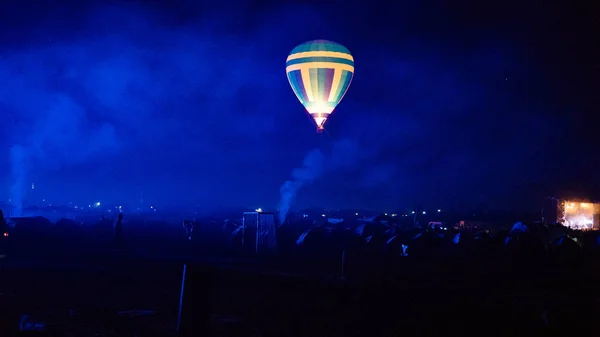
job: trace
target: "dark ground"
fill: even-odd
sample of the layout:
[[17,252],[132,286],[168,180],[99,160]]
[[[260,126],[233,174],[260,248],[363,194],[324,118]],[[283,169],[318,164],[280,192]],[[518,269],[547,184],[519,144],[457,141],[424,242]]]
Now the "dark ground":
[[[339,281],[338,261],[303,261],[304,269],[320,270],[319,273],[293,275],[298,259],[261,260],[234,258],[206,258],[207,252],[195,246],[188,247],[179,235],[147,234],[135,240],[130,237],[127,251],[123,253],[110,249],[107,242],[97,238],[86,241],[76,234],[50,237],[13,241],[10,253],[0,261],[0,327],[6,337],[18,326],[21,315],[27,313],[49,321],[48,312],[65,312],[72,307],[90,310],[107,326],[116,319],[108,313],[126,310],[152,309],[159,312],[138,320],[127,329],[137,329],[140,336],[169,336],[176,326],[183,263],[189,265],[186,295],[190,300],[185,308],[194,314],[184,322],[201,322],[203,303],[210,313],[210,335],[217,336],[397,336],[402,335],[415,336],[482,335],[486,336],[525,335],[594,335],[595,318],[600,314],[597,288],[600,272],[597,260],[585,259],[578,262],[557,264],[538,260],[518,263],[514,260],[492,261],[474,258],[419,261],[407,258],[383,266],[383,262],[348,260],[346,281]],[[210,297],[204,298],[200,289],[206,289]]]

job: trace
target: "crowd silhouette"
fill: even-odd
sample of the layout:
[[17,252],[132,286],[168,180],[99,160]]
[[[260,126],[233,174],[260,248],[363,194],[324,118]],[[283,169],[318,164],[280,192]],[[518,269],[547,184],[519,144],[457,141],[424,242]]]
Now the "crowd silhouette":
[[[53,223],[42,217],[10,220],[8,243],[11,260],[40,260],[45,267],[54,261],[78,260],[82,264],[89,263],[90,256],[110,255],[112,243],[122,252],[117,263],[140,256],[153,260],[175,260],[179,263],[212,265],[223,270],[214,292],[213,314],[244,317],[242,330],[255,329],[280,333],[298,325],[315,330],[332,329],[332,336],[343,332],[367,334],[417,330],[417,335],[440,335],[454,332],[469,335],[484,328],[486,335],[520,334],[522,327],[540,332],[556,329],[560,331],[589,331],[593,326],[591,317],[599,313],[593,294],[600,248],[598,231],[573,230],[558,224],[524,223],[507,223],[504,228],[479,228],[432,223],[418,227],[397,226],[381,217],[368,222],[361,220],[338,221],[333,224],[322,221],[285,222],[277,228],[278,252],[258,253],[242,248],[242,221],[216,218],[160,221],[132,215],[112,219],[63,220]],[[169,284],[176,299],[178,288],[177,275],[173,274]],[[137,265],[127,265],[128,272],[135,272]],[[150,277],[157,278],[160,272],[155,270]]]

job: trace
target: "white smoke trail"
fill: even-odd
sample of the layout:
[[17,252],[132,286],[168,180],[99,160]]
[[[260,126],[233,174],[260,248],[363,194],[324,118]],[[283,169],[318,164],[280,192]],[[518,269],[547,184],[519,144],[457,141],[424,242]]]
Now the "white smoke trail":
[[26,148],[20,145],[13,145],[10,150],[11,176],[10,196],[13,208],[11,214],[13,216],[22,216],[23,203],[27,184],[27,175],[29,171],[29,154]]
[[324,157],[322,153],[319,149],[315,149],[307,154],[303,161],[303,167],[292,170],[292,179],[287,181],[281,186],[280,191],[281,199],[279,205],[279,219],[281,225],[285,220],[298,191],[303,185],[310,183],[320,176],[324,168]]
[[292,170],[292,179],[285,182],[280,189],[281,199],[279,205],[279,219],[281,224],[284,222],[299,189],[305,185],[311,183],[322,175],[326,171],[330,171],[338,169],[351,167],[357,163],[360,159],[365,157],[366,153],[361,148],[356,140],[347,139],[343,139],[332,144],[325,156],[320,149],[315,149],[309,152],[303,161],[303,167]]

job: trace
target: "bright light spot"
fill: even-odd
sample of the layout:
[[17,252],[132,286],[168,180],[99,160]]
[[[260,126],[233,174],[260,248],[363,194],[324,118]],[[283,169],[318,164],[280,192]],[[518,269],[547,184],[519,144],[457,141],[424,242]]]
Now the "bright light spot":
[[7,232],[3,233],[4,238],[5,237],[8,237],[9,235],[9,233],[5,233]]
[[415,211],[410,212],[413,214],[415,214]]
[[322,217],[325,217],[327,215],[323,214],[322,213]]
[[323,127],[324,122],[325,124],[326,118],[322,117],[316,117],[318,118],[314,118],[314,119],[316,123],[320,130],[321,129],[322,131]]
[[422,214],[426,214],[426,211],[423,211]]
[[392,217],[396,217],[398,215],[396,214],[392,214]]
[[356,216],[360,215],[358,214],[360,213],[355,213]]
[[437,212],[440,213],[441,211],[441,209],[438,209]]
[[95,207],[98,207],[102,204],[100,202],[96,202],[95,205]]
[[258,208],[254,211],[258,212],[262,212],[262,208]]
[[579,203],[567,202],[565,204],[564,225],[571,228],[580,229],[590,229],[593,227],[594,209],[595,204],[585,203]]
[[384,213],[385,216],[389,215],[387,214],[389,213]]
[[307,107],[305,108],[307,109],[309,113],[313,114],[314,113],[326,114],[330,114],[333,112],[334,108],[329,104],[325,102],[321,101],[317,101],[317,102],[312,103]]
[[152,209],[155,207],[151,206],[149,207]]
[[75,209],[78,209],[78,206],[74,206]]

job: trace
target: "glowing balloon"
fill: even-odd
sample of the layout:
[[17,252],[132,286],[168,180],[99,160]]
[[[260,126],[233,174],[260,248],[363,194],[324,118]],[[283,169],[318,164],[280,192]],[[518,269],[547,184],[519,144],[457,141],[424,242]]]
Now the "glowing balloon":
[[354,72],[354,60],[349,50],[345,47],[337,43],[325,40],[315,40],[301,44],[293,49],[286,60],[286,73],[293,91],[317,124],[317,131],[322,132],[324,123],[342,99],[350,86]]

